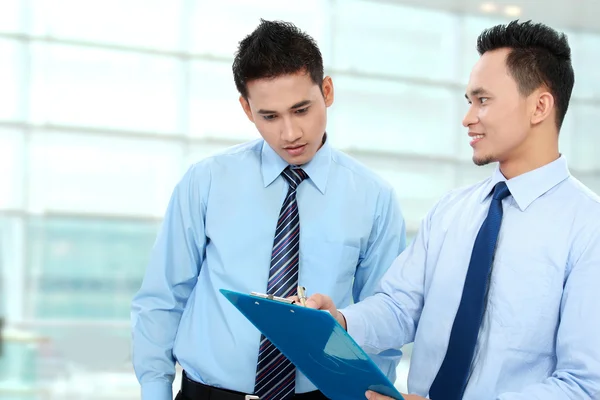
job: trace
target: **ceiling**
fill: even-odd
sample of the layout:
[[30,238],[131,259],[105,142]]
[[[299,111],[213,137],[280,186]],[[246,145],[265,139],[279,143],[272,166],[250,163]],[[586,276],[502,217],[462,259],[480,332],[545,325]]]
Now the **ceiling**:
[[495,0],[491,1],[483,0],[479,1],[475,0],[375,0],[377,1],[397,3],[443,10],[461,13],[466,13],[499,17],[505,19],[516,19],[525,20],[529,19],[547,24],[559,30],[579,30],[600,32],[600,0],[516,0]]

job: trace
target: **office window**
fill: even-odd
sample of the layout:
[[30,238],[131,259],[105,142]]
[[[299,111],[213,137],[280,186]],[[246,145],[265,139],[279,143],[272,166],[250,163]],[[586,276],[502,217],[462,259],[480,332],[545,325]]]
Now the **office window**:
[[116,51],[101,50],[65,45],[47,45],[35,44],[33,48],[32,114],[35,122],[147,131],[151,132],[174,133],[178,131],[178,111],[181,106],[180,102],[182,86],[180,65],[177,59]]
[[34,318],[54,318],[128,319],[131,298],[140,285],[158,227],[158,222],[130,221],[121,220],[35,217],[28,222],[29,250],[27,276],[29,306]]
[[[0,39],[0,77],[0,120],[16,120],[21,118],[23,112],[22,108],[23,91],[21,85],[23,81],[23,69],[21,63],[22,59],[21,56],[23,45],[16,41],[3,39]],[[1,5],[0,7],[0,16],[1,14]]]
[[182,5],[182,0],[88,0],[84,1],[76,0],[29,0],[35,4],[32,8],[33,32],[36,35],[101,43],[112,43],[123,46],[135,46],[171,50],[179,49],[183,14]]
[[23,191],[25,150],[23,142],[23,136],[21,131],[0,128],[0,209],[18,209],[22,207],[23,203]]
[[194,53],[208,54],[228,59],[232,59],[240,41],[254,30],[260,22],[260,18],[268,20],[281,20],[294,23],[301,29],[311,35],[317,42],[326,61],[329,57],[328,27],[330,26],[328,8],[329,1],[319,0],[307,0],[300,2],[283,2],[279,0],[261,0],[249,2],[245,0],[221,0],[217,1],[193,1],[192,23],[191,21],[193,42],[192,49]]
[[422,155],[453,156],[456,152],[456,133],[461,121],[457,121],[456,100],[457,95],[453,91],[438,87],[420,86],[414,84],[342,77],[334,77],[334,84],[336,92],[336,100],[330,109],[331,115],[329,126],[333,143],[345,148],[356,148],[389,152],[410,153]]
[[50,132],[36,132],[31,139],[31,161],[30,172],[31,180],[29,209],[35,212],[50,210],[73,213],[99,213],[115,215],[162,216],[176,182],[181,178],[182,168],[182,150],[179,142],[168,142],[148,140],[141,141],[130,138],[122,138],[107,136],[95,136]]
[[22,2],[19,0],[2,0],[0,3],[0,32],[16,32],[20,31],[21,25],[21,15],[20,11]]
[[192,136],[241,141],[254,139],[260,137],[255,127],[247,118],[238,100],[239,94],[235,86],[230,62],[211,62],[201,61],[192,63],[192,77],[189,116],[190,114],[190,131]]
[[359,0],[345,0],[337,3],[335,11],[334,36],[334,68],[344,70],[361,71],[369,73],[422,78],[436,80],[455,80],[457,73],[457,19],[454,14],[378,2]]

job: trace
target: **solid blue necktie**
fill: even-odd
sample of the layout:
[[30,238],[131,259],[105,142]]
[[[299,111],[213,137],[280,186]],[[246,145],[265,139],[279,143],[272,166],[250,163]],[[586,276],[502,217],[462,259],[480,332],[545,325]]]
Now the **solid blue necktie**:
[[435,379],[430,389],[429,395],[432,400],[460,400],[466,387],[480,327],[482,320],[489,278],[503,213],[502,200],[511,194],[505,182],[499,182],[494,189],[492,199],[487,216],[480,229],[475,241],[468,270],[466,276],[461,301],[452,328],[446,355]]
[[[283,203],[276,228],[267,292],[276,296],[285,298],[297,294],[298,280],[300,224],[296,196],[296,190],[298,185],[309,176],[301,169],[288,167],[282,173],[289,185],[287,195]],[[293,397],[295,390],[295,367],[269,340],[261,336],[257,371],[255,383],[255,394],[262,400],[285,400]]]

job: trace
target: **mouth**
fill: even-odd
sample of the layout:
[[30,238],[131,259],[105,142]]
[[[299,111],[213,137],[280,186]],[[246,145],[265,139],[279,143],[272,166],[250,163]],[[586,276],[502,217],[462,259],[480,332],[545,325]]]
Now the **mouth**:
[[474,147],[473,146],[484,138],[484,135],[480,134],[475,134],[469,133],[469,136],[471,140],[470,142],[470,146]]
[[304,145],[294,146],[285,147],[284,149],[289,155],[294,157],[300,155],[305,151],[306,145],[305,143]]

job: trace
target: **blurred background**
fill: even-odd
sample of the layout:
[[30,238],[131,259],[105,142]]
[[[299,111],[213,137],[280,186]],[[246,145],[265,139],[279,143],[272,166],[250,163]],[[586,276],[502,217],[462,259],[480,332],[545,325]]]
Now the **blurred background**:
[[[0,366],[0,399],[137,399],[140,391],[129,361],[129,303],[139,286],[151,248],[171,191],[189,165],[221,149],[259,136],[239,106],[231,72],[233,54],[239,40],[254,29],[260,18],[290,20],[314,36],[322,50],[327,71],[333,78],[337,96],[329,115],[328,133],[332,143],[374,169],[397,189],[411,238],[427,210],[447,190],[485,178],[493,167],[475,167],[461,119],[467,108],[463,95],[470,68],[477,58],[474,41],[482,29],[517,18],[540,20],[566,32],[572,45],[576,78],[574,96],[559,140],[575,176],[600,193],[600,160],[594,148],[600,144],[595,122],[600,113],[600,4],[597,0],[484,2],[465,0],[368,1],[364,0],[305,0],[298,2],[275,0],[0,0],[0,314],[4,321]],[[398,387],[404,388],[410,353],[410,347],[398,370]]]

